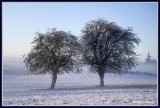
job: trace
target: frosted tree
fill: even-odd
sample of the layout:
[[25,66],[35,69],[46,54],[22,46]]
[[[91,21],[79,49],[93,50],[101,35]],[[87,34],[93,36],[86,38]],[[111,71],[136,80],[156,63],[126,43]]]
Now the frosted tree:
[[149,51],[145,60],[145,63],[156,63],[158,62],[154,59],[152,59],[150,54]]
[[152,62],[151,61],[151,57],[149,52],[146,59],[147,64],[148,63]]
[[140,41],[140,40],[133,32],[132,28],[124,29],[123,28],[118,26],[116,23],[112,22],[108,22],[107,20],[103,19],[98,19],[96,20],[92,20],[88,22],[82,30],[82,37],[81,41],[83,50],[82,52],[83,58],[84,63],[85,63],[91,66],[92,72],[98,73],[98,74],[100,78],[100,86],[104,86],[104,74],[107,73],[117,73],[121,74],[121,73],[130,69],[134,66],[136,65],[137,58],[135,57],[137,56],[134,50],[137,47],[134,45],[138,45]]
[[52,76],[52,83],[50,88],[53,89],[55,88],[55,84],[57,79],[57,74],[61,74],[65,72],[69,73],[72,70],[76,67],[78,55],[79,47],[80,49],[78,41],[76,37],[70,33],[62,31],[58,31],[55,29],[49,29],[45,34],[41,33],[36,33],[37,35],[32,43],[33,44],[33,48],[31,50],[28,54],[24,55],[24,62],[31,73],[36,74],[43,74],[50,73]]

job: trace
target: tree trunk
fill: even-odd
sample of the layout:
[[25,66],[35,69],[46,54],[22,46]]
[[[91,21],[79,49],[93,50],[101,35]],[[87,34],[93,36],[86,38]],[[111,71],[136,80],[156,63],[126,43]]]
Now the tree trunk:
[[57,74],[56,73],[52,75],[52,83],[50,89],[54,89],[55,88],[55,84],[57,79]]
[[103,87],[104,87],[104,73],[102,72],[99,73],[100,81],[100,85],[98,86]]

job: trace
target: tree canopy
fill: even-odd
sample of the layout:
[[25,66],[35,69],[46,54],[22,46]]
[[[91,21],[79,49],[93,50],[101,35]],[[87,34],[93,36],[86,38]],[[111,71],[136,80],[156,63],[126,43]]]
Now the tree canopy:
[[[65,72],[69,72],[74,69],[76,62],[77,62],[76,57],[79,53],[78,54],[79,49],[79,45],[77,37],[68,32],[60,31],[55,30],[57,29],[51,29],[44,33],[46,34],[37,32],[36,34],[37,36],[35,37],[33,43],[32,41],[33,46],[31,50],[28,54],[23,57],[25,57],[24,62],[30,71],[34,74],[44,74],[49,73],[53,75],[53,79],[57,80],[57,74],[61,74]],[[52,88],[54,88],[54,84],[52,84]]]
[[97,72],[99,75],[101,80],[100,82],[100,86],[104,86],[104,80],[103,82],[104,73],[121,73],[122,71],[126,71],[130,69],[137,64],[135,63],[136,59],[136,54],[134,50],[138,44],[139,44],[140,40],[133,31],[133,30],[134,29],[130,28],[125,29],[119,26],[114,22],[108,22],[107,20],[103,19],[98,19],[96,20],[92,20],[88,22],[82,30],[82,37],[81,41],[83,49],[82,53],[84,63],[85,63],[91,66],[91,69],[95,71],[92,72]]

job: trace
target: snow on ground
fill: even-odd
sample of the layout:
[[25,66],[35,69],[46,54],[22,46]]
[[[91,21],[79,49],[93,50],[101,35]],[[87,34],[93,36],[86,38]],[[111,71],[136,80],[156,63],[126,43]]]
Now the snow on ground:
[[[157,83],[157,76],[154,74],[149,75],[147,74],[127,74],[121,75],[107,74],[104,79],[106,87],[105,88],[101,88],[95,87],[99,85],[99,76],[96,74],[68,74],[58,75],[55,90],[53,90],[47,89],[50,87],[51,81],[51,76],[49,75],[23,75],[9,74],[7,73],[3,74],[3,105],[59,105],[113,105],[157,105],[157,90],[155,86],[143,86],[145,85],[156,85]],[[139,85],[140,87],[134,87],[134,85]],[[133,84],[133,87],[129,87],[127,86],[132,86]]]
[[[4,97],[3,100],[3,104],[8,105],[155,105],[157,104],[156,91],[154,90],[145,90],[139,91],[138,89],[136,90],[126,90],[127,91],[123,92],[125,90],[112,91],[107,90],[103,90],[103,93],[97,91],[96,95],[91,92],[94,90],[90,90],[90,93],[79,94],[79,91],[75,91],[78,93],[74,95],[72,93],[64,95],[53,94],[47,95],[46,95],[42,93],[41,95],[29,96],[11,97]],[[65,91],[61,91],[61,92],[65,94]],[[56,91],[51,91],[54,92]],[[44,90],[43,92],[45,92]],[[70,90],[69,92],[71,92]],[[75,92],[74,90],[73,92]]]

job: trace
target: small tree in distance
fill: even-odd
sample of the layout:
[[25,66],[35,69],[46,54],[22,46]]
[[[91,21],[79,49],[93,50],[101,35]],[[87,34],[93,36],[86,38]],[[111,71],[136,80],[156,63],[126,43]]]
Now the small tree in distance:
[[145,63],[156,63],[158,62],[154,59],[152,59],[150,54],[149,51],[145,60]]
[[74,68],[76,61],[76,56],[78,56],[79,45],[78,41],[76,37],[70,33],[69,33],[62,31],[57,31],[56,29],[52,29],[50,30],[44,34],[42,33],[37,33],[37,36],[32,43],[34,45],[30,52],[26,55],[24,57],[24,62],[30,71],[34,74],[43,74],[50,73],[52,76],[52,83],[50,88],[53,89],[55,88],[55,84],[57,79],[57,74],[61,74],[65,72],[67,72],[67,73],[74,69]]
[[149,52],[146,59],[146,63],[150,63],[151,61],[151,57]]
[[84,63],[85,63],[91,66],[91,69],[95,71],[92,71],[98,73],[98,74],[100,78],[100,86],[104,86],[104,74],[107,73],[120,73],[124,71],[126,71],[130,69],[134,66],[136,65],[136,53],[134,52],[135,46],[139,44],[140,40],[133,32],[132,28],[124,29],[123,28],[118,26],[116,23],[112,22],[108,22],[107,20],[102,19],[98,19],[96,20],[92,20],[88,22],[82,30],[82,37],[81,41],[82,45],[82,49],[83,49],[82,53]]

